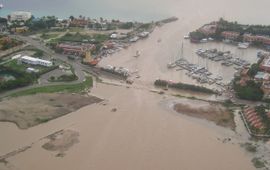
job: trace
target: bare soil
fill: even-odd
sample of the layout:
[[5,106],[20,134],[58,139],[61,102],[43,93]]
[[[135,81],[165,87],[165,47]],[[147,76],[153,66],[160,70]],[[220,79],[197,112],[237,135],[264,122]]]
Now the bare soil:
[[92,96],[85,96],[78,94],[61,94],[55,93],[53,94],[39,94],[28,96],[24,96],[13,98],[7,98],[0,102],[0,121],[7,122],[12,122],[16,124],[19,128],[24,129],[40,124],[59,117],[64,115],[75,111],[83,107],[94,103],[98,103],[102,101],[102,100],[96,97]]
[[203,119],[214,122],[215,124],[223,127],[230,128],[233,130],[235,129],[234,115],[226,108],[220,104],[212,103],[211,103],[204,105],[199,105],[199,106],[188,104],[179,103],[175,105],[174,108],[177,112],[190,116]]

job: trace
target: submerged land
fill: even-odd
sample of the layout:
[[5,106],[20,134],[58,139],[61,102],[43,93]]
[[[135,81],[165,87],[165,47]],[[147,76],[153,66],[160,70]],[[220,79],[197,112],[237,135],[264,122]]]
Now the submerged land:
[[67,94],[51,93],[47,93],[43,94],[39,94],[28,96],[24,96],[13,98],[5,99],[0,102],[1,109],[0,110],[0,121],[5,122],[11,122],[15,123],[18,127],[22,129],[26,129],[32,127],[41,123],[45,123],[49,121],[59,117],[75,111],[85,106],[92,104],[101,102],[102,100],[96,97],[92,96],[86,96],[78,94],[71,94],[65,93]]
[[[238,49],[235,45],[211,39],[207,42],[193,43],[188,40],[187,33],[210,21],[208,20],[197,21],[196,17],[190,19],[173,17],[163,20],[149,23],[87,18],[82,16],[59,20],[55,17],[48,16],[26,23],[23,28],[15,24],[9,28],[12,34],[3,35],[19,42],[16,47],[11,46],[1,58],[0,64],[0,121],[1,136],[0,155],[0,169],[32,169],[38,164],[39,169],[168,169],[240,169],[269,168],[269,145],[268,138],[260,137],[255,142],[252,138],[267,131],[252,129],[252,134],[248,129],[260,120],[259,114],[268,112],[267,107],[257,110],[256,105],[267,105],[266,93],[256,93],[255,98],[260,95],[257,101],[248,101],[240,98],[232,80],[238,81],[237,76],[242,77],[242,69],[252,68],[245,80],[255,81],[255,76],[260,70],[252,64],[258,64],[257,52],[262,50],[251,46],[245,49]],[[23,59],[23,55],[48,61],[47,65],[34,65]],[[246,108],[255,108],[252,119],[246,123],[242,113]],[[226,64],[207,58],[212,55],[217,55],[213,58],[223,60]],[[246,82],[241,90],[241,94],[250,88]],[[248,98],[255,97],[248,92]],[[198,23],[191,27],[190,22]],[[251,87],[258,90],[261,86]],[[235,71],[240,72],[236,76]],[[264,50],[263,54],[268,55]]]
[[203,106],[202,102],[201,105],[197,104],[197,103],[196,99],[192,104],[187,104],[179,103],[174,106],[174,109],[179,113],[194,117],[208,120],[213,122],[217,125],[228,128],[234,130],[235,128],[234,116],[232,112],[220,104],[214,103],[209,103],[205,102]]

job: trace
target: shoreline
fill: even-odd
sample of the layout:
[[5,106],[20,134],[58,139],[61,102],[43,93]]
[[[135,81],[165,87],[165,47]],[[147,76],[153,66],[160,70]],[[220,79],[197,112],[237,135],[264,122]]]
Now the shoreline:
[[[0,103],[1,108],[0,113],[0,122],[8,122],[13,123],[20,129],[24,130],[50,121],[69,114],[78,110],[84,107],[92,104],[99,103],[103,100],[93,96],[85,96],[78,94],[71,94],[65,93],[61,94],[53,93],[48,93],[46,94],[37,94],[29,96],[23,96],[12,98],[7,98],[3,99]],[[32,103],[30,107],[28,107],[25,101]],[[16,107],[10,107],[15,103],[16,103]]]
[[[132,70],[139,70],[140,79],[135,77],[134,88],[130,88],[119,86],[111,86],[107,84],[95,84],[91,92],[107,100],[106,104],[87,106],[75,112],[77,113],[68,115],[39,126],[31,128],[23,133],[17,131],[12,128],[7,128],[5,132],[6,137],[3,145],[0,149],[2,152],[20,145],[30,143],[41,136],[45,136],[58,129],[62,129],[68,125],[73,124],[69,128],[80,133],[79,140],[80,142],[66,152],[67,156],[62,157],[60,162],[53,154],[40,147],[43,143],[38,143],[26,152],[11,158],[8,161],[16,167],[23,169],[31,169],[32,163],[38,163],[41,170],[51,168],[64,169],[74,169],[78,168],[83,169],[128,169],[194,169],[244,169],[248,170],[254,169],[250,161],[253,156],[245,153],[237,144],[240,140],[233,138],[233,142],[224,143],[217,138],[227,138],[235,135],[229,130],[229,134],[217,132],[213,129],[198,125],[196,121],[185,120],[170,113],[158,105],[166,98],[175,98],[172,96],[153,94],[145,91],[153,88],[153,82],[156,78],[177,80],[181,79],[185,83],[195,83],[180,72],[166,69],[166,63],[174,56],[178,53],[178,45],[181,38],[191,27],[195,27],[193,23],[199,24],[210,18],[197,17],[194,12],[192,16],[185,18],[185,16],[178,22],[166,25],[163,27],[158,27],[148,39],[135,44],[129,48],[106,58],[101,64],[106,65],[111,63],[118,66],[125,66]],[[198,62],[196,57],[193,54],[196,45],[186,43],[185,55],[193,62]],[[230,72],[221,67],[217,67],[211,62],[208,67],[218,73],[225,73],[230,78]],[[29,135],[29,139],[23,139],[19,142],[10,139],[14,138],[8,134],[15,135],[14,139]],[[135,59],[133,55],[140,49],[141,56]],[[218,48],[235,48],[222,45]],[[30,159],[35,156],[35,161]],[[240,55],[246,56],[244,52]],[[204,12],[199,14],[203,16]],[[217,44],[211,44],[213,47]]]

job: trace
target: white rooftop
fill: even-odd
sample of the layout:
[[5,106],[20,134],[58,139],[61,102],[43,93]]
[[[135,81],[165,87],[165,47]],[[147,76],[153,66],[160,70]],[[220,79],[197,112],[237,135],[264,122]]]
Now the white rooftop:
[[45,63],[49,63],[48,64],[52,62],[50,61],[49,61],[41,59],[28,56],[24,56],[20,58],[26,60],[41,62]]

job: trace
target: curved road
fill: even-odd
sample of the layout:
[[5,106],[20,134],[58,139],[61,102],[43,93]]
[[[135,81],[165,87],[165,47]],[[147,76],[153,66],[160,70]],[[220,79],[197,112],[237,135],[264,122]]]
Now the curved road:
[[4,97],[17,92],[33,88],[38,87],[50,86],[54,85],[73,84],[77,84],[83,82],[85,79],[85,75],[83,71],[89,69],[87,66],[84,66],[79,63],[77,63],[68,59],[65,55],[57,54],[52,50],[44,45],[43,43],[36,40],[33,40],[32,38],[19,35],[11,35],[12,38],[18,39],[23,41],[35,47],[36,48],[43,50],[46,54],[54,58],[65,62],[69,64],[73,67],[75,74],[78,78],[76,81],[70,82],[58,82],[47,84],[36,84],[29,86],[24,87],[16,89],[0,94],[0,97]]

